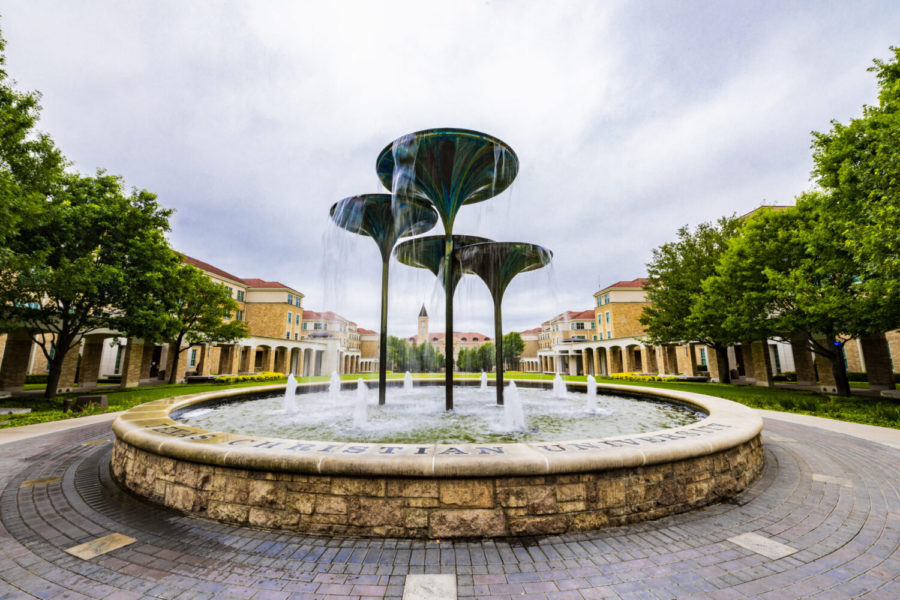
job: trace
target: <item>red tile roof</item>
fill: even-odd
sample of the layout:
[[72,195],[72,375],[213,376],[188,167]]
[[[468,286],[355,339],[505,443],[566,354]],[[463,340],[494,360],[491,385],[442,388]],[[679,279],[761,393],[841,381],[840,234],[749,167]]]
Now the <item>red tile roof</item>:
[[261,279],[251,278],[246,278],[242,280],[251,288],[277,288],[292,289],[287,286],[279,282],[271,281],[265,281]]
[[620,281],[608,286],[600,289],[621,288],[643,288],[649,280],[648,278],[638,278],[633,280],[627,281]]
[[[590,309],[589,310],[579,311],[565,311],[542,323],[542,326],[546,325],[555,320],[569,321],[574,320],[583,320],[587,319],[592,320],[595,318],[595,314],[594,310]],[[540,331],[540,328],[536,329]]]
[[539,327],[535,327],[537,328],[534,328],[522,331],[520,334],[536,334],[541,332],[543,328]]
[[214,266],[195,258],[189,256],[185,254],[179,253],[183,260],[185,262],[200,269],[231,280],[241,283],[246,283],[244,280]]
[[358,333],[366,335],[375,334],[378,332],[371,330],[363,328],[359,328],[357,329]]
[[286,285],[276,281],[267,281],[256,278],[241,278],[229,273],[210,264],[185,254],[180,254],[183,260],[187,263],[200,269],[214,274],[246,285],[250,288],[259,289],[278,288],[289,289],[293,289]]

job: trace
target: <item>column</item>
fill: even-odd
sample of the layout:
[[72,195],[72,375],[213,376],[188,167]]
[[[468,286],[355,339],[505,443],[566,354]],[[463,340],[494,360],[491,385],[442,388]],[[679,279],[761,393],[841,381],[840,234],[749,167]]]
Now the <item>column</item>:
[[748,378],[755,378],[755,366],[754,349],[751,342],[745,342],[741,344],[741,351],[745,377]]
[[666,375],[677,375],[678,373],[676,347],[669,345],[662,346],[663,369]]
[[577,356],[573,350],[568,356],[569,360],[568,369],[568,375],[577,375]]
[[695,343],[689,343],[684,346],[686,352],[685,373],[689,376],[697,376],[697,364],[695,350]]
[[[80,341],[67,351],[63,360],[60,376],[57,387],[57,393],[70,391],[76,387],[76,378],[78,367],[78,362],[80,354]],[[61,351],[58,347],[57,352]]]
[[143,353],[141,361],[141,371],[140,378],[143,380],[150,379],[150,374],[155,348],[154,344],[148,343],[144,344]]
[[894,390],[895,386],[888,343],[884,332],[870,336],[862,337],[860,343],[870,390]]
[[174,369],[175,375],[175,382],[182,382],[185,378],[187,367],[187,362],[190,349],[186,348],[180,352],[177,365],[173,365],[175,352],[174,343],[169,345],[170,346],[167,358],[166,376],[168,380]]
[[815,371],[813,365],[813,358],[806,339],[801,337],[794,337],[790,340],[797,381],[798,385],[815,385]]
[[622,349],[619,347],[614,347],[609,349],[607,357],[609,361],[610,369],[611,373],[619,373],[623,371],[622,356]]
[[664,346],[656,346],[655,348],[656,360],[657,372],[660,376],[666,373],[665,368],[666,364],[665,359],[665,353]]
[[197,375],[204,376],[210,376],[212,371],[211,348],[208,344],[205,344],[200,347],[200,358],[199,363],[197,366]]
[[122,386],[126,388],[135,387],[139,385],[141,375],[144,344],[143,340],[135,338],[128,338],[127,344],[125,348],[123,363],[121,369],[121,380]]
[[234,369],[234,362],[236,345],[229,345],[227,346],[220,346],[220,357],[218,370],[219,374],[231,374]]
[[641,348],[643,368],[646,373],[658,373],[659,371],[657,363],[657,353],[655,348],[651,346],[642,346]]
[[629,346],[622,349],[623,367],[623,372],[634,372],[634,364],[632,351]]
[[0,390],[16,393],[24,391],[25,379],[33,343],[32,338],[25,329],[18,329],[8,334],[2,361],[0,365]]
[[89,388],[96,387],[100,371],[102,354],[106,337],[98,335],[96,336],[87,336],[84,343],[79,380],[79,386],[82,388]]
[[711,381],[718,382],[722,382],[725,374],[727,374],[729,370],[729,366],[727,360],[727,354],[721,358],[715,348],[708,347],[708,355],[707,357],[710,376]]
[[281,349],[275,349],[274,372],[280,372],[286,374],[288,373],[287,360],[288,353],[288,349],[283,348]]
[[756,381],[755,385],[769,387],[773,386],[773,381],[771,363],[771,357],[767,340],[762,342],[752,342],[753,352],[753,370]]

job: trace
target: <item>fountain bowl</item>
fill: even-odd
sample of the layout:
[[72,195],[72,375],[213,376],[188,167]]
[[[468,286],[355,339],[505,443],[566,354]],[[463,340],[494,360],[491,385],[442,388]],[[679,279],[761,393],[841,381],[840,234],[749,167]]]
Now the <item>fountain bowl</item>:
[[[291,440],[209,431],[177,422],[171,415],[193,405],[248,396],[248,389],[225,390],[154,401],[131,409],[116,418],[110,470],[121,486],[151,501],[185,513],[230,523],[328,535],[427,538],[522,536],[584,531],[663,517],[713,503],[738,494],[763,471],[762,419],[751,409],[723,399],[687,392],[598,383],[600,389],[644,395],[701,409],[709,416],[690,425],[641,434],[545,443],[471,444],[390,444]],[[252,388],[252,394],[282,392],[285,385]],[[297,392],[327,390],[326,384],[299,384]],[[585,383],[567,382],[570,389],[585,387]],[[345,382],[346,391],[357,382]]]

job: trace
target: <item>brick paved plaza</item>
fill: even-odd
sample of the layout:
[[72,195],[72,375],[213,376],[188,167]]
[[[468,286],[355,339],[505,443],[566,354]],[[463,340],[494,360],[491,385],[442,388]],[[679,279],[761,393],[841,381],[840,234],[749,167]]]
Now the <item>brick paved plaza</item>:
[[[461,542],[326,538],[234,527],[168,512],[122,493],[110,479],[107,468],[112,436],[107,422],[0,445],[0,477],[2,520],[0,532],[0,598],[235,598],[276,599],[403,598],[413,596],[407,574],[448,574],[455,577],[457,598],[555,600],[606,598],[735,598],[900,599],[900,448],[794,423],[767,418],[764,433],[767,466],[761,478],[735,500],[697,511],[642,524],[577,535]],[[103,554],[85,560],[66,551],[111,534],[125,541],[96,549]]]

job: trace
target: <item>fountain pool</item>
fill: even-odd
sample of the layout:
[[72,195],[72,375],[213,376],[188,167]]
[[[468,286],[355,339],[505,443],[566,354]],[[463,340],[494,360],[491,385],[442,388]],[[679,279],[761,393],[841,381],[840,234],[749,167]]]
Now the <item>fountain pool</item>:
[[493,388],[482,389],[475,386],[456,386],[454,411],[447,412],[434,385],[407,389],[404,381],[404,386],[389,388],[386,405],[379,405],[375,395],[360,409],[360,391],[333,395],[328,392],[311,392],[297,397],[295,412],[287,413],[283,408],[283,395],[275,394],[268,398],[218,403],[212,410],[205,405],[174,413],[171,418],[187,425],[229,433],[309,440],[384,443],[488,443],[539,442],[606,437],[631,433],[641,433],[686,425],[701,420],[706,414],[682,405],[607,393],[592,398],[596,406],[586,410],[584,393],[566,393],[561,398],[542,388],[519,387],[517,391],[523,416],[507,424],[504,407],[492,402]]
[[[228,390],[161,400],[135,407],[117,418],[111,468],[114,477],[130,491],[173,509],[226,522],[320,534],[434,538],[554,534],[594,529],[652,519],[706,505],[741,492],[762,471],[761,418],[751,409],[725,400],[692,393],[597,383],[598,393],[637,393],[691,407],[707,416],[688,424],[640,433],[577,436],[549,441],[416,443],[386,441],[378,442],[303,439],[207,429],[173,419],[216,403],[247,398],[247,389]],[[296,397],[298,413],[303,413],[306,393],[328,392],[324,384],[299,384]],[[277,395],[270,410],[280,411],[285,385],[253,389]],[[570,391],[576,411],[585,411],[585,398]],[[354,399],[357,382],[346,382],[344,396]],[[500,418],[505,409],[484,398]],[[549,387],[542,392],[550,403],[554,393]],[[587,384],[567,382],[571,391]],[[607,396],[597,396],[597,406],[603,406]],[[526,428],[533,419],[525,409]],[[473,386],[470,392],[490,397]]]

